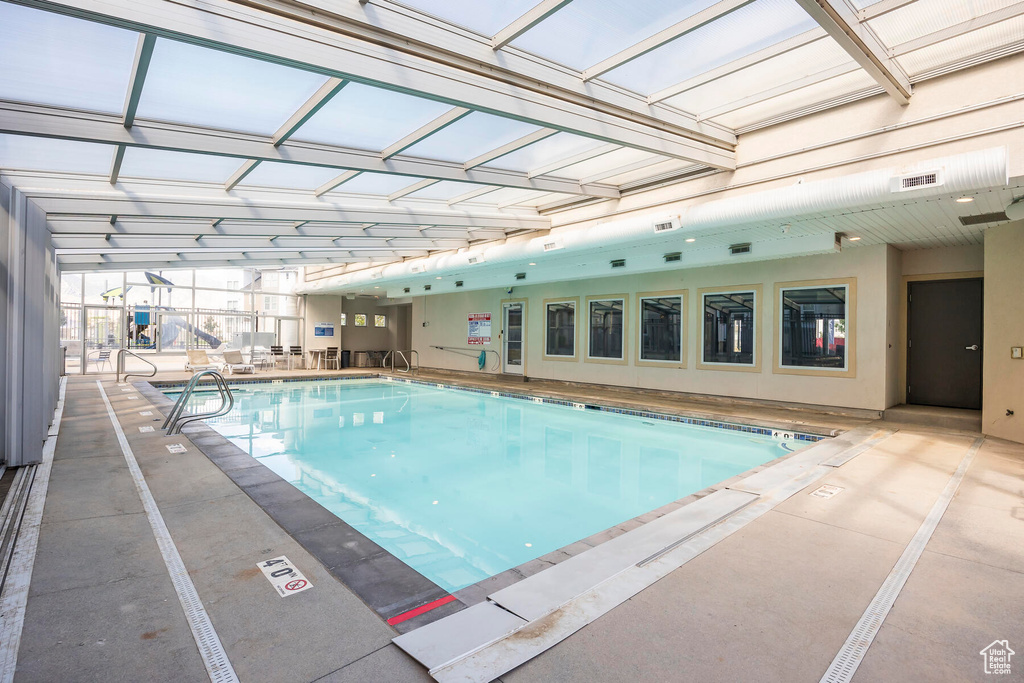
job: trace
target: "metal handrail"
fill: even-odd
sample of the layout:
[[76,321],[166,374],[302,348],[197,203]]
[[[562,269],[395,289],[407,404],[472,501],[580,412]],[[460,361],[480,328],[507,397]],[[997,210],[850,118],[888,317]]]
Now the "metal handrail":
[[[185,387],[162,426],[161,429],[167,429],[167,435],[180,433],[184,425],[194,421],[218,417],[225,415],[233,409],[234,403],[233,395],[223,376],[217,371],[208,369],[196,373]],[[198,385],[200,379],[207,375],[211,375],[222,400],[221,408],[207,413],[189,414],[183,414],[184,408]]]
[[[385,355],[382,364],[383,367],[388,367],[387,363],[389,358],[391,362],[390,368],[392,373],[398,372],[414,374],[419,365],[418,351],[414,349],[404,351],[398,350],[389,350]],[[406,364],[406,369],[402,370],[400,369],[396,370],[395,363],[395,358],[399,355]],[[407,352],[415,359],[415,364],[410,362],[410,358],[405,355]]]
[[[136,376],[146,378],[155,376],[157,373],[157,366],[147,359],[127,349],[123,348],[118,350],[116,365],[117,382],[126,381],[129,376]],[[150,374],[130,373],[125,371],[125,354],[129,355],[143,361],[152,367],[152,371]],[[122,373],[124,376],[122,380]]]

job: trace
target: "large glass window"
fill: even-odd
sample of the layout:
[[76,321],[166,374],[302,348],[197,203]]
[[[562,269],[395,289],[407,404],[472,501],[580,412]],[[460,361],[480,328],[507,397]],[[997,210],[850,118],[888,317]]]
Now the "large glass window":
[[624,359],[623,341],[624,329],[624,299],[618,298],[592,300],[588,301],[589,328],[589,336],[588,357],[598,359],[612,359],[619,360]]
[[575,316],[576,302],[572,301],[546,302],[546,341],[545,352],[546,356],[567,357],[575,357]]
[[663,296],[661,297],[640,297],[640,361],[682,362],[683,306],[682,296]]
[[703,295],[703,340],[702,359],[704,363],[755,365],[755,312],[756,298],[754,290],[732,292],[708,293]]
[[843,370],[847,369],[846,349],[848,310],[848,285],[831,286],[817,286],[780,289],[780,366],[785,367],[817,368]]

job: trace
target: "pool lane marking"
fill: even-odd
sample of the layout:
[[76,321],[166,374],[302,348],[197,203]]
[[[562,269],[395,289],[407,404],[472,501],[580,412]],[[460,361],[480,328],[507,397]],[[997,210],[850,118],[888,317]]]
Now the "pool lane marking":
[[433,601],[390,618],[386,620],[389,625],[396,625],[439,607],[457,600],[454,595],[448,595],[444,597]]
[[959,487],[975,455],[985,441],[984,437],[978,437],[970,447],[918,530],[885,580],[842,647],[821,679],[821,683],[845,683],[851,680],[919,559],[938,524]]
[[41,463],[24,469],[34,468],[34,474],[3,589],[0,595],[0,682],[11,683],[15,673],[31,579],[38,544],[39,534],[52,463],[63,413],[66,391],[66,378],[61,378],[58,399],[53,421],[43,445]]
[[162,517],[100,380],[96,382],[129,470],[142,503],[176,593],[211,681],[215,683],[235,683],[239,680],[228,658]]

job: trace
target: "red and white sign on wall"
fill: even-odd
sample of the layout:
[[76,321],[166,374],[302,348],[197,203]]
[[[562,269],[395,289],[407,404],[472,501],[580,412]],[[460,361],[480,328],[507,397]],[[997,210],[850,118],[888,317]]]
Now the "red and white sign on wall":
[[470,313],[468,316],[468,343],[471,345],[491,344],[491,313]]

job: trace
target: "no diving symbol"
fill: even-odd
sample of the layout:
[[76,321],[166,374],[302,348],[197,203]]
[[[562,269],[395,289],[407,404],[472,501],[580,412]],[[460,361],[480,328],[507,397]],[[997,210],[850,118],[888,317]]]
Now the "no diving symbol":
[[307,585],[307,580],[299,579],[288,582],[285,586],[285,590],[294,591],[301,589]]

